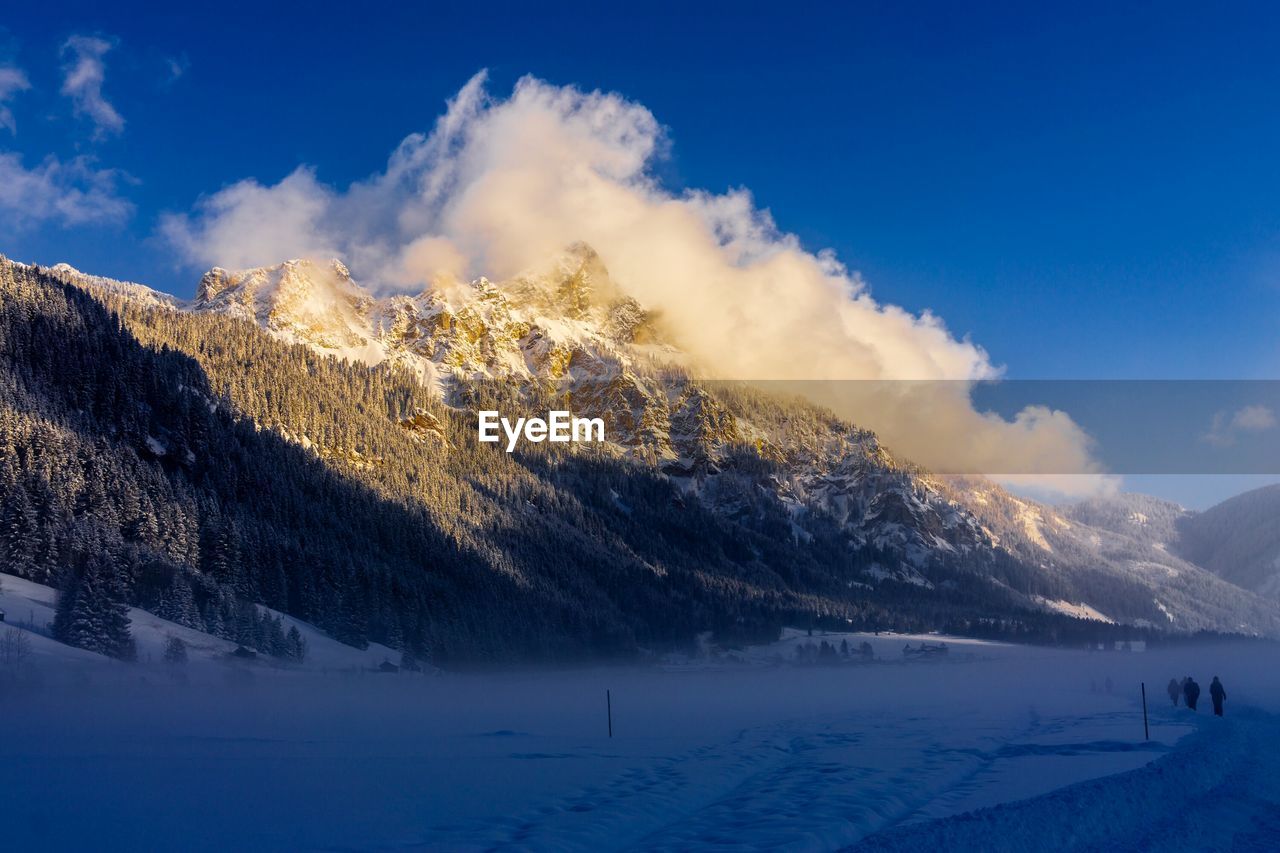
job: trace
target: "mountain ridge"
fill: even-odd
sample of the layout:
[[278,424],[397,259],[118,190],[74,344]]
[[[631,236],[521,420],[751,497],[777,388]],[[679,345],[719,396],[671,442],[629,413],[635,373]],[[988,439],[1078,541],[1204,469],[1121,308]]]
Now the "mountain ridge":
[[[786,548],[804,548],[816,538],[836,548],[827,559],[854,565],[831,574],[850,589],[918,589],[920,595],[1009,602],[1033,610],[1095,615],[1118,623],[1273,634],[1280,628],[1274,607],[1146,541],[1092,525],[1070,513],[1015,497],[990,483],[935,477],[893,457],[873,435],[803,401],[789,403],[749,387],[698,382],[652,316],[609,281],[603,263],[589,248],[576,245],[538,272],[495,284],[485,279],[430,289],[417,297],[374,298],[352,281],[344,265],[300,261],[239,272],[209,271],[194,301],[184,304],[127,287],[106,287],[65,267],[49,273],[110,300],[202,316],[231,318],[314,352],[413,376],[445,409],[418,404],[393,418],[399,429],[459,454],[473,438],[449,419],[493,394],[515,407],[564,404],[579,413],[605,416],[612,445],[605,453],[635,471],[656,473],[674,488],[672,499],[695,503],[726,523],[773,531]],[[337,465],[358,470],[395,463],[300,426],[296,416],[258,415],[256,422]],[[315,287],[333,287],[335,298],[313,299]]]

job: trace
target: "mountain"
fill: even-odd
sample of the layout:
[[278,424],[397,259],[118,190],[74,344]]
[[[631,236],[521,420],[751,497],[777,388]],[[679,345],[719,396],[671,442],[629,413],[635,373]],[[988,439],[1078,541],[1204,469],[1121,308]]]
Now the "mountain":
[[1073,521],[1131,539],[1149,548],[1166,553],[1177,548],[1180,524],[1192,514],[1178,504],[1155,497],[1141,494],[1123,493],[1094,498],[1068,507],[1063,510]]
[[1203,512],[1191,511],[1169,502],[1142,495],[1122,495],[1083,503],[1067,510],[1073,517],[1160,553],[1153,561],[1167,569],[1188,564],[1204,569],[1234,585],[1271,598],[1280,598],[1280,533],[1275,520],[1280,517],[1280,486],[1265,486],[1228,499]]
[[[111,628],[93,647],[128,656],[121,603],[260,649],[273,646],[272,628],[257,617],[254,601],[301,619],[352,645],[380,642],[440,662],[616,656],[688,643],[701,631],[746,638],[773,636],[780,624],[838,620],[841,624],[922,627],[922,608],[896,607],[893,589],[872,595],[846,584],[862,556],[842,552],[838,540],[816,536],[801,544],[772,534],[787,527],[781,514],[739,523],[716,516],[661,478],[606,455],[569,454],[556,448],[511,455],[475,444],[473,418],[441,405],[417,377],[398,369],[371,369],[278,341],[252,324],[214,312],[188,312],[59,273],[0,261],[0,559],[6,572],[60,588],[70,616]],[[468,391],[487,406],[508,388],[475,385]],[[936,613],[960,614],[974,603],[931,601]]]
[[782,405],[742,386],[691,381],[682,352],[665,336],[661,321],[612,282],[600,257],[579,243],[535,270],[496,285],[488,280],[429,290],[418,297],[373,298],[354,283],[342,263],[297,261],[233,274],[216,269],[205,277],[192,310],[237,313],[235,305],[254,303],[255,311],[240,312],[280,338],[371,364],[394,363],[424,378],[447,401],[466,409],[466,385],[481,378],[524,388],[537,386],[577,412],[605,419],[606,433],[625,457],[650,465],[722,516],[761,513],[761,495],[785,509],[798,536],[817,518],[834,526],[853,548],[877,548],[886,558],[873,561],[862,581],[886,579],[929,587],[928,567],[960,563],[984,577],[999,577],[992,564],[1012,555],[1020,576],[1011,586],[1036,606],[1097,619],[1198,629],[1257,631],[1275,619],[1272,610],[1168,551],[1180,510],[1151,497],[1124,496],[1074,507],[1066,513],[1015,497],[985,482],[966,489],[899,462],[873,436],[796,399]]
[[1203,512],[1186,514],[1179,519],[1177,549],[1185,558],[1202,566],[1234,584],[1272,598],[1280,598],[1280,498],[1280,486],[1272,485],[1253,490],[1226,500]]
[[1159,614],[1153,621],[1174,626],[1194,622],[1204,628],[1235,623],[1237,631],[1245,632],[1269,607],[1253,595],[1241,599],[1239,587],[1217,576],[1182,551],[1179,530],[1189,513],[1176,504],[1149,496],[1128,494],[1096,499],[1062,509],[1076,529],[1048,535],[1048,540],[1067,560],[1090,561],[1119,575],[1124,573],[1147,584],[1154,593],[1153,603]]
[[[940,549],[963,554],[988,541],[984,533],[931,483],[895,461],[873,435],[796,400],[785,406],[743,386],[730,387],[696,382],[683,367],[683,354],[664,339],[660,321],[614,287],[600,258],[588,247],[577,244],[539,270],[498,285],[485,279],[427,291],[419,296],[375,300],[354,283],[341,262],[290,261],[273,267],[231,273],[217,268],[204,276],[191,311],[248,318],[279,339],[361,363],[407,369],[453,408],[471,411],[477,386],[515,391],[518,406],[536,400],[604,421],[612,455],[654,467],[679,489],[725,516],[762,516],[782,509],[793,537],[808,535],[794,519],[817,511],[857,545],[889,549],[899,557],[876,571],[914,583],[928,583],[917,572]],[[768,491],[767,502],[754,494],[760,485]]]
[[[1016,497],[986,481],[937,478],[893,456],[873,434],[801,399],[783,399],[746,385],[700,381],[657,315],[623,293],[591,248],[577,244],[538,269],[506,281],[443,282],[416,296],[374,297],[339,262],[297,261],[246,271],[210,270],[188,304],[136,285],[89,277],[70,269],[0,263],[3,317],[0,439],[14,450],[0,467],[0,486],[20,509],[0,528],[19,575],[72,588],[92,570],[108,576],[110,594],[144,608],[178,608],[207,631],[251,635],[236,623],[241,601],[267,604],[353,643],[380,642],[444,661],[620,654],[683,643],[705,629],[727,636],[765,636],[785,623],[934,628],[1011,636],[1068,637],[1108,630],[1103,622],[1280,635],[1280,607],[1162,550],[1158,539],[1119,531],[1108,513],[1058,510]],[[475,411],[485,407],[515,414],[561,408],[606,420],[606,445],[527,445],[511,455],[476,441]]]

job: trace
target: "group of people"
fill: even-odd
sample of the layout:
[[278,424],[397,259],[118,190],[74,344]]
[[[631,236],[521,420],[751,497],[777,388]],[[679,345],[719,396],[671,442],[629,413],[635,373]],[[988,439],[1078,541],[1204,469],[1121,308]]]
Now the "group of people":
[[[1167,690],[1173,704],[1176,708],[1181,697],[1187,706],[1190,710],[1195,711],[1201,691],[1200,685],[1191,677],[1187,676],[1180,681],[1171,678]],[[1226,692],[1218,676],[1213,676],[1209,691],[1212,702],[1214,714],[1218,716],[1223,716],[1223,706],[1226,696]]]

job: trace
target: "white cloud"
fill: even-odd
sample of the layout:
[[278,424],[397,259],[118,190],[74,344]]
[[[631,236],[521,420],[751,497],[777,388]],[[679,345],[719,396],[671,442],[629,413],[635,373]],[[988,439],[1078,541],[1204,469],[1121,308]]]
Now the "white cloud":
[[310,169],[300,168],[273,187],[265,187],[252,180],[241,181],[198,202],[195,223],[186,217],[168,215],[161,218],[160,231],[184,256],[209,266],[220,265],[233,269],[264,265],[288,258],[338,256],[344,253],[340,241],[326,238],[319,222],[334,204],[334,194],[318,183]]
[[18,154],[0,152],[0,222],[14,229],[47,222],[63,225],[107,224],[123,221],[132,213],[133,205],[117,194],[116,187],[122,176],[115,170],[96,169],[87,158],[80,157],[64,162],[51,156],[30,170],[24,167]]
[[1216,447],[1229,447],[1235,445],[1241,433],[1266,431],[1275,428],[1280,422],[1273,411],[1264,405],[1250,405],[1241,408],[1232,413],[1225,411],[1216,412],[1213,417],[1209,431],[1202,437],[1203,441]]
[[489,96],[482,72],[457,94],[430,134],[411,134],[390,157],[386,170],[342,190],[323,185],[304,167],[272,186],[245,180],[203,199],[192,214],[167,217],[161,229],[190,262],[202,265],[257,266],[296,256],[339,255],[365,280],[381,288],[423,287],[441,275],[484,274],[499,280],[536,266],[575,240],[596,248],[621,289],[662,312],[669,333],[709,376],[753,380],[955,380],[919,384],[839,381],[805,385],[804,392],[884,436],[892,448],[927,466],[967,472],[1096,473],[1085,434],[1065,413],[1032,406],[1012,420],[973,410],[968,383],[1001,374],[983,349],[950,333],[940,318],[876,301],[858,275],[847,270],[830,252],[809,253],[743,190],[673,193],[662,186],[651,169],[668,147],[664,130],[647,108],[613,94],[558,87],[526,76],[506,100]]
[[104,57],[113,47],[112,42],[96,36],[74,35],[63,44],[61,52],[64,61],[63,70],[64,74],[61,93],[71,99],[76,114],[89,118],[94,124],[96,138],[119,133],[123,130],[125,122],[122,116],[105,98],[102,91],[105,78],[105,66]]
[[12,112],[8,104],[18,93],[28,90],[30,86],[29,80],[21,69],[11,66],[0,67],[0,127],[8,128],[11,133],[16,133],[16,123]]
[[185,54],[178,56],[164,57],[164,64],[167,75],[161,82],[162,88],[168,88],[172,86],[186,74],[190,66],[190,62],[187,56]]

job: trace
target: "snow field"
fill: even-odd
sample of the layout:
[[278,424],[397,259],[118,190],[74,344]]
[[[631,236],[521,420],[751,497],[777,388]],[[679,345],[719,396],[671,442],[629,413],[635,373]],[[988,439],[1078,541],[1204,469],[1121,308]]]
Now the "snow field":
[[[21,676],[3,681],[4,737],[0,739],[0,783],[6,793],[5,840],[16,849],[254,849],[831,850],[861,844],[871,850],[1089,848],[1141,849],[1163,830],[1209,843],[1217,826],[1248,849],[1274,824],[1276,780],[1268,757],[1280,743],[1280,728],[1270,714],[1280,708],[1280,652],[1263,645],[1201,645],[1130,653],[1057,650],[934,636],[785,633],[779,643],[656,666],[439,675],[379,675],[368,670],[395,652],[348,649],[304,625],[312,654],[303,667],[228,661],[229,644],[134,611],[139,663],[122,665],[31,633],[33,652]],[[1222,678],[1229,692],[1226,720],[1170,707],[1163,685],[1185,674]],[[13,623],[51,621],[52,590],[4,576],[0,603]],[[870,642],[875,661],[798,666],[797,645]],[[156,662],[170,633],[188,639],[192,661],[182,672]],[[904,658],[902,647],[946,641],[948,655],[925,661]],[[1138,684],[1147,682],[1152,740],[1144,742]],[[607,737],[604,690],[612,691],[614,738]]]

